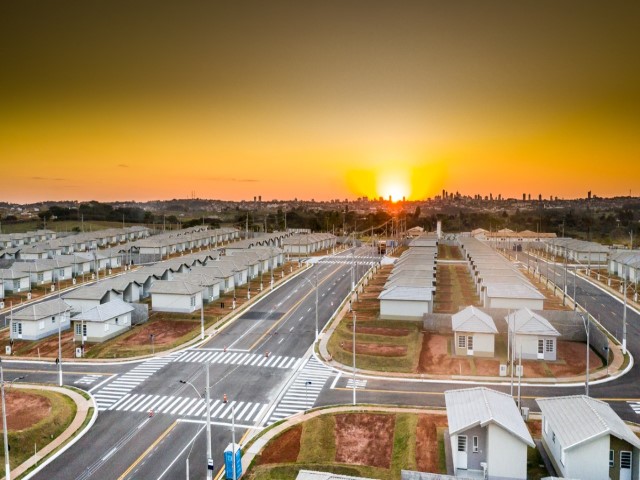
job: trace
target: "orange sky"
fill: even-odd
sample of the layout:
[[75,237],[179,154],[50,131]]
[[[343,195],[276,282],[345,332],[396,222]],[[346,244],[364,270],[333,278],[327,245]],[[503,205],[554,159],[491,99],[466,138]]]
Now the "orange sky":
[[519,197],[524,193],[583,198],[588,189],[601,196],[640,194],[640,67],[637,58],[639,6],[638,2],[366,2],[270,2],[147,2],[63,2],[47,5],[19,1],[3,7],[2,45],[8,45],[0,78],[0,201],[28,202],[48,199],[147,200],[195,196],[239,200],[253,197],[322,199],[396,195],[419,200],[443,190]]

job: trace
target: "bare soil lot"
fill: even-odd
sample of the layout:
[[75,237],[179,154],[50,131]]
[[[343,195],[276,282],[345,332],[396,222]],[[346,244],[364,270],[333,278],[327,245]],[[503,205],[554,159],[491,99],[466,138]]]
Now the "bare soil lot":
[[430,472],[435,472],[439,471],[439,457],[437,433],[438,427],[447,427],[447,417],[444,415],[419,415],[416,432],[416,460],[419,471]]
[[[16,389],[8,388],[6,393],[7,423],[8,430],[16,431],[23,430],[30,427],[46,417],[50,414],[52,409],[51,402],[47,397],[20,391]],[[0,423],[0,431],[2,426]],[[0,412],[2,411],[0,405]]]
[[395,426],[395,415],[367,414],[348,414],[336,415],[336,461],[340,463],[365,465],[384,468],[389,468],[391,464],[391,456],[393,449],[393,434]]

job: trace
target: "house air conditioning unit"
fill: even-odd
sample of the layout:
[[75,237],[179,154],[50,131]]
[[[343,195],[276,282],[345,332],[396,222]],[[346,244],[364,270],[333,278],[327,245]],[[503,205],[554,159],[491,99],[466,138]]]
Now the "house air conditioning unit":
[[521,413],[524,420],[527,421],[529,420],[529,411],[530,411],[529,407],[521,407]]
[[507,373],[507,365],[505,364],[500,364],[499,369],[499,376],[502,377],[506,377]]

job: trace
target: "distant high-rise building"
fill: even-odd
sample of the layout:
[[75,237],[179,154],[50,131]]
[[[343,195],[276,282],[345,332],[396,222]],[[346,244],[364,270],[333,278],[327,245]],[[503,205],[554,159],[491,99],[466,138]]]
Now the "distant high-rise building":
[[402,199],[403,202],[407,201],[405,200],[405,196],[403,196]]
[[592,192],[590,191],[588,191],[588,200],[591,200],[592,196]]
[[258,196],[258,202],[261,202],[262,201],[261,196],[262,195]]
[[498,200],[501,201],[502,200],[502,196],[500,193],[498,196]]
[[392,195],[389,195],[388,200],[390,202],[392,202]]
[[538,199],[540,201],[542,201],[542,194],[539,194]]
[[526,193],[523,193],[522,196],[522,201],[526,201]]
[[253,199],[254,204],[257,200],[257,198],[255,195],[253,198]]
[[531,201],[531,195],[529,192],[528,196],[528,200]]
[[491,192],[489,195],[490,202],[491,201],[493,201],[493,196]]

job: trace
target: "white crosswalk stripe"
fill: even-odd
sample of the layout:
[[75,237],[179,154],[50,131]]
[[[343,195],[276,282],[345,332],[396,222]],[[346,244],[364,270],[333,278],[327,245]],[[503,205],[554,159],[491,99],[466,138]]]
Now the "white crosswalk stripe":
[[[368,380],[364,380],[356,379],[355,384],[355,388],[358,389],[365,389]],[[346,387],[352,389],[353,389],[354,383],[353,379],[351,377],[347,382]]]
[[636,414],[640,415],[640,402],[633,402],[629,401],[627,402],[632,409]]
[[332,376],[334,372],[323,364],[318,361],[315,357],[311,357],[304,366],[297,374],[295,379],[270,416],[266,424],[270,425],[280,420],[313,407],[328,378]]
[[379,263],[379,259],[368,259],[360,258],[362,259],[353,260],[349,259],[339,260],[334,259],[328,260],[325,259],[317,261],[316,263],[323,264],[343,264],[350,265],[348,264],[367,265],[375,265]]
[[185,362],[206,363],[230,365],[239,365],[265,367],[285,369],[296,368],[299,364],[300,359],[294,357],[273,355],[267,357],[263,354],[258,354],[243,352],[224,352],[200,351],[197,350],[178,353],[174,359],[173,362]]
[[131,400],[130,392],[143,382],[165,366],[173,361],[177,353],[174,353],[166,356],[151,359],[140,364],[128,372],[118,377],[101,388],[93,394],[96,399],[99,411],[103,411],[109,409],[118,405],[123,406]]
[[[204,399],[193,397],[170,396],[142,394],[126,394],[117,402],[112,405],[109,410],[128,412],[148,412],[152,410],[154,414],[165,414],[185,417],[206,418],[206,404]],[[237,402],[223,403],[218,399],[210,401],[211,418],[217,420],[231,420],[232,405],[235,410],[236,421],[249,422],[258,418],[258,414],[264,410],[267,404],[256,402]]]
[[102,377],[101,375],[85,375],[79,379],[74,382],[75,385],[89,385],[93,384],[96,380]]

